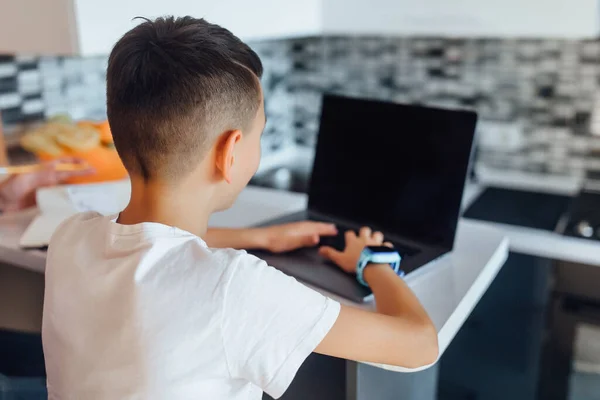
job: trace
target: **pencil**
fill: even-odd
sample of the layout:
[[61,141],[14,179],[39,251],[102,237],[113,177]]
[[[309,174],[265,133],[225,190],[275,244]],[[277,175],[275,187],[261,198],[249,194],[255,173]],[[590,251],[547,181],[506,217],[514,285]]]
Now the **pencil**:
[[[32,164],[28,165],[10,166],[4,167],[0,167],[0,175],[11,175],[31,173],[42,170],[46,167],[42,164]],[[84,164],[64,163],[59,163],[54,166],[56,171],[78,171],[88,169],[89,165]]]

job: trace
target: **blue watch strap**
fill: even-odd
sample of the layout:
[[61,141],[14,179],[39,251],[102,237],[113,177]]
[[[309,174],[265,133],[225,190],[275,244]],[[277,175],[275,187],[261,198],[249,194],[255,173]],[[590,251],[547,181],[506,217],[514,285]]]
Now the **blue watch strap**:
[[404,272],[400,270],[401,255],[395,250],[391,249],[385,252],[373,252],[368,246],[362,252],[359,258],[356,269],[356,276],[359,283],[368,287],[368,285],[364,279],[364,269],[370,264],[389,264],[396,274],[401,277],[404,276]]

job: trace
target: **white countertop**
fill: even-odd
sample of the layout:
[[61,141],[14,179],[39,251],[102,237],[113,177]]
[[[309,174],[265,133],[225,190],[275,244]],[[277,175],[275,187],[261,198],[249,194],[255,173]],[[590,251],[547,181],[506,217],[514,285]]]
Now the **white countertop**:
[[[445,350],[462,324],[494,278],[505,259],[508,237],[511,250],[527,254],[600,266],[600,243],[568,237],[545,231],[493,223],[462,219],[459,224],[455,250],[453,254],[440,260],[433,266],[427,266],[410,275],[407,280],[429,312],[438,329],[441,352]],[[211,226],[221,226],[238,227],[254,225],[267,219],[305,208],[307,200],[307,195],[250,187],[242,193],[234,206],[225,212],[215,214],[211,219]],[[582,183],[575,178],[563,178],[518,174],[497,174],[478,171],[480,179],[486,184],[468,184],[463,199],[463,208],[467,207],[486,186],[496,186],[572,195],[576,194]],[[0,216],[0,261],[43,273],[45,261],[45,251],[24,251],[18,247],[19,238],[35,214],[35,209],[17,214]]]
[[[500,230],[466,221],[460,221],[458,229],[455,250],[451,253],[407,276],[406,280],[427,310],[438,329],[440,354],[446,349],[470,313],[493,280],[506,259],[508,252],[508,242]],[[240,196],[237,202],[231,209],[214,215],[210,222],[211,226],[234,227],[250,226],[287,213],[301,210],[306,207],[306,195],[252,187],[248,187]],[[45,252],[37,250],[22,250],[17,246],[20,236],[36,213],[35,209],[25,212],[0,216],[0,261],[43,273],[45,261]],[[390,366],[376,365],[389,370],[403,371],[402,369]],[[329,293],[324,293],[342,302],[349,302]],[[374,308],[373,302],[358,306],[368,308]]]
[[[566,236],[550,231],[497,223],[468,219],[469,223],[473,226],[483,226],[492,227],[500,230],[509,238],[510,250],[515,252],[558,260],[581,263],[593,266],[600,266],[600,241],[595,241]],[[519,172],[502,172],[478,169],[479,181],[484,183],[467,185],[463,198],[463,209],[467,208],[487,186],[516,189],[534,192],[548,193],[575,196],[579,191],[583,183],[580,177],[560,177],[537,174],[527,174]]]

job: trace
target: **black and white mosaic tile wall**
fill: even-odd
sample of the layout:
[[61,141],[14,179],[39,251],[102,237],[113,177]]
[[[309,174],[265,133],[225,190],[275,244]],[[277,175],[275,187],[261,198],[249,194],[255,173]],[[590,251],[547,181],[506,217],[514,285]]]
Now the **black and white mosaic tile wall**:
[[581,175],[588,170],[600,170],[600,132],[600,41],[475,39],[360,37],[329,37],[297,40],[274,52],[269,42],[255,45],[266,65],[277,64],[280,70],[270,72],[268,90],[286,94],[286,123],[276,127],[287,131],[286,136],[301,145],[313,146],[317,129],[321,93],[328,92],[402,102],[433,105],[442,107],[475,109],[480,113],[478,159],[481,164],[500,169],[508,168],[555,174]]
[[[269,121],[264,136],[264,150],[266,154],[293,146],[313,146],[316,138],[321,94],[326,92],[403,102],[476,109],[480,113],[478,162],[496,168],[509,168],[557,174],[582,174],[588,170],[600,170],[600,41],[509,39],[458,39],[414,37],[315,37],[251,43],[265,64],[264,88]],[[106,57],[86,58],[0,56],[0,110],[6,125],[34,120],[60,113],[69,113],[74,118],[105,118],[105,80]]]
[[66,113],[77,119],[84,118],[105,118],[105,74],[107,58],[103,57],[85,58],[4,56],[0,55],[0,111],[5,126],[23,122],[36,121],[52,115]]

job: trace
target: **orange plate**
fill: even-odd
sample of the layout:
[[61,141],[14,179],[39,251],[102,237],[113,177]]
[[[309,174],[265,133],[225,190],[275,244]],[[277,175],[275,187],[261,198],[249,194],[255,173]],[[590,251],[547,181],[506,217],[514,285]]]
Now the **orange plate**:
[[95,174],[87,176],[70,178],[66,183],[74,184],[77,183],[89,183],[110,181],[123,179],[127,177],[127,172],[118,156],[116,150],[103,147],[97,147],[87,151],[69,151],[65,150],[61,156],[57,157],[41,153],[37,155],[40,160],[47,161],[63,157],[76,157],[86,161],[96,170]]

